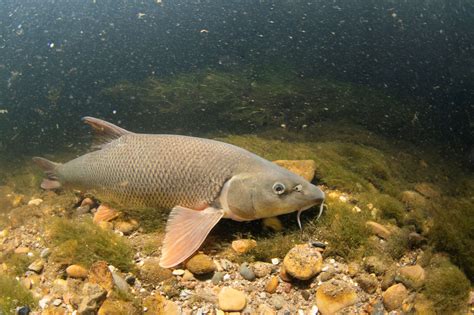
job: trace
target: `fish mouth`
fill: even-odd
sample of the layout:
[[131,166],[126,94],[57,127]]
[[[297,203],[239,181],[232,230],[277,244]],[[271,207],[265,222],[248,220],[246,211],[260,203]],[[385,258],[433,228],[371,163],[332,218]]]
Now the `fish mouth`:
[[[297,222],[300,230],[302,230],[302,226],[300,217],[302,212],[312,207],[318,203],[313,203],[309,205],[302,208],[297,211]],[[321,216],[323,211],[325,198],[324,199],[324,194],[323,192],[323,198],[317,200],[320,201],[320,205],[318,215],[316,219],[317,220],[319,220],[320,216]]]

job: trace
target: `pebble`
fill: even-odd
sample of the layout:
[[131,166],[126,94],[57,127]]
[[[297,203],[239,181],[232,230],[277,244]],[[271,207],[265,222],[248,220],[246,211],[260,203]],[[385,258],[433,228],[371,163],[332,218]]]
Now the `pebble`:
[[134,285],[136,281],[136,278],[132,275],[128,275],[125,277],[125,281],[130,285]]
[[43,201],[42,199],[38,198],[34,199],[33,199],[28,202],[28,206],[29,205],[39,206]]
[[278,286],[279,282],[278,277],[274,276],[272,276],[268,281],[265,287],[265,291],[269,293],[273,293],[277,291],[276,290]]
[[124,278],[123,278],[116,272],[112,272],[113,282],[115,286],[116,289],[122,293],[128,293],[130,289],[129,285]]
[[239,271],[240,275],[245,279],[249,281],[251,281],[255,280],[256,276],[254,272],[250,269],[246,263],[244,263],[240,266]]
[[207,274],[215,271],[216,267],[216,266],[213,261],[210,257],[204,254],[198,254],[194,256],[186,263],[186,268],[191,272],[194,274],[199,275]]
[[278,265],[280,262],[281,261],[277,258],[273,258],[272,257],[271,262],[273,265]]
[[90,212],[90,206],[88,205],[83,206],[77,207],[76,212],[77,215],[82,215],[86,214]]
[[52,304],[57,307],[58,306],[62,304],[62,300],[60,299],[55,299]]
[[226,311],[240,311],[244,309],[247,303],[245,294],[238,290],[229,287],[225,287],[221,289],[218,295],[218,305],[221,310]]
[[94,205],[94,201],[90,198],[86,197],[88,198],[84,198],[81,203],[81,206],[88,206],[93,207]]
[[316,303],[318,308],[322,315],[333,314],[345,307],[352,305],[356,303],[358,299],[355,289],[348,284],[342,281],[336,280],[332,280],[334,281],[324,283],[320,286],[318,288],[316,292]]
[[163,268],[159,265],[159,259],[155,257],[144,259],[143,264],[140,268],[140,278],[155,285],[163,281],[172,277],[173,276],[171,270]]
[[255,240],[251,239],[239,239],[241,240],[236,240],[232,242],[232,246],[233,250],[240,254],[246,253],[257,246],[257,242]]
[[377,257],[375,256],[370,256],[365,258],[363,263],[364,265],[365,270],[370,273],[374,273],[377,275],[381,275],[386,271],[387,267],[388,266]]
[[220,282],[221,282],[224,276],[224,273],[222,272],[215,272],[211,280],[211,282],[215,285],[216,285]]
[[303,244],[301,245],[297,245],[290,250],[285,257],[283,263],[285,267],[286,272],[293,277],[300,280],[307,280],[312,278],[316,275],[321,271],[322,265],[323,260],[320,252],[315,248],[307,244]]
[[195,280],[194,276],[189,270],[185,270],[185,271],[181,279],[183,281],[190,281]]
[[176,276],[180,276],[184,275],[185,271],[186,270],[180,269],[176,269],[172,271],[172,274]]
[[79,265],[70,265],[70,266],[66,268],[66,273],[69,277],[74,278],[81,278],[83,279],[87,277],[88,273],[88,271],[83,267]]
[[129,235],[135,231],[137,229],[138,229],[139,224],[138,223],[136,220],[133,220],[129,221],[121,221],[115,222],[114,227],[117,230],[121,232],[125,235]]
[[223,277],[223,281],[226,281],[231,280],[231,276],[229,274],[225,274]]
[[51,298],[47,296],[45,297],[44,297],[38,301],[38,305],[39,305],[41,309],[45,309],[48,305],[51,299]]
[[98,261],[93,263],[89,271],[89,282],[93,284],[97,284],[99,285],[109,293],[114,287],[114,281],[112,273],[109,269],[107,262],[103,261]]
[[29,248],[27,247],[19,247],[15,249],[14,252],[16,254],[27,254],[29,252]]
[[98,284],[86,283],[82,289],[81,300],[79,304],[78,311],[79,314],[95,314],[104,300],[106,299],[107,291],[105,290]]
[[303,290],[302,289],[301,294],[304,299],[304,300],[308,301],[309,300],[311,295],[309,291],[307,290]]
[[40,257],[42,258],[46,258],[50,256],[51,252],[52,251],[48,248],[43,249],[40,253]]
[[356,280],[360,287],[366,292],[370,294],[374,293],[376,290],[378,286],[378,282],[377,278],[374,274],[370,274],[362,273],[356,277]]
[[398,278],[399,282],[401,282],[406,286],[414,289],[419,288],[424,284],[425,278],[425,272],[423,268],[419,265],[417,263],[417,265],[401,267],[399,271],[398,272]]
[[312,315],[317,315],[319,311],[318,307],[315,305],[313,305],[310,310],[309,314]]
[[257,313],[260,315],[276,315],[276,312],[269,306],[263,303],[258,306]]
[[27,306],[24,306],[17,308],[16,313],[18,315],[29,315],[31,311],[31,309]]
[[382,295],[383,299],[383,303],[385,307],[388,311],[396,310],[402,306],[402,302],[407,298],[408,294],[408,292],[406,288],[403,284],[399,283],[388,288]]
[[44,261],[41,259],[37,259],[39,260],[36,260],[28,266],[28,270],[34,271],[35,272],[39,274],[40,273],[41,273],[44,267]]
[[98,224],[103,221],[107,222],[111,221],[119,216],[120,213],[116,210],[105,205],[101,204],[97,209],[96,213],[94,215],[93,219],[93,223]]
[[391,236],[391,232],[385,227],[382,225],[376,222],[372,221],[367,221],[366,224],[367,228],[374,234],[381,238],[385,239],[386,241]]
[[270,300],[270,302],[276,310],[278,310],[282,309],[285,303],[285,299],[280,295],[274,295]]
[[256,276],[256,277],[261,278],[265,277],[271,273],[273,269],[273,265],[269,263],[261,262],[257,262],[253,264],[252,268]]

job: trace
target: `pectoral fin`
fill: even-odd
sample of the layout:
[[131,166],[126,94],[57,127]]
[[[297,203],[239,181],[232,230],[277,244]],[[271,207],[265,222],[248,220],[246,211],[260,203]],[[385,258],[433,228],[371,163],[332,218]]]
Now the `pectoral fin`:
[[196,251],[197,251],[211,230],[219,221],[224,216],[224,211],[210,207],[206,208],[205,210],[199,211],[179,206],[177,206],[171,211],[166,228],[166,233],[162,249],[162,256],[160,260],[160,265],[164,268],[169,268],[177,265],[192,255]]

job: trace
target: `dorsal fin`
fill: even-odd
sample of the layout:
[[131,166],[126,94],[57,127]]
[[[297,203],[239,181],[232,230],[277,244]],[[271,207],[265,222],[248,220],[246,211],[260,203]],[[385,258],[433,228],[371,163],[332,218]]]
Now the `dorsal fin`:
[[111,123],[107,122],[103,120],[87,116],[82,118],[82,121],[91,126],[94,134],[92,148],[97,149],[101,149],[105,145],[118,138],[126,134],[132,134],[132,133]]

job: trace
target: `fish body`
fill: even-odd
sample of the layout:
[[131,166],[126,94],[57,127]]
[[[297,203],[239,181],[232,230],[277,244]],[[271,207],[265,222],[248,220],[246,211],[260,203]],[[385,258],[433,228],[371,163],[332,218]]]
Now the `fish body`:
[[161,264],[165,267],[175,266],[190,256],[202,243],[214,225],[222,218],[228,218],[240,221],[245,221],[274,216],[295,211],[301,211],[321,202],[324,198],[324,192],[301,177],[242,148],[226,143],[208,139],[176,135],[157,135],[132,133],[107,122],[87,116],[84,121],[93,127],[100,141],[97,150],[83,155],[64,164],[54,163],[41,158],[34,158],[35,162],[44,169],[48,177],[42,184],[43,189],[56,188],[62,185],[82,190],[92,191],[100,200],[125,207],[140,208],[173,208],[168,220],[162,252]]

